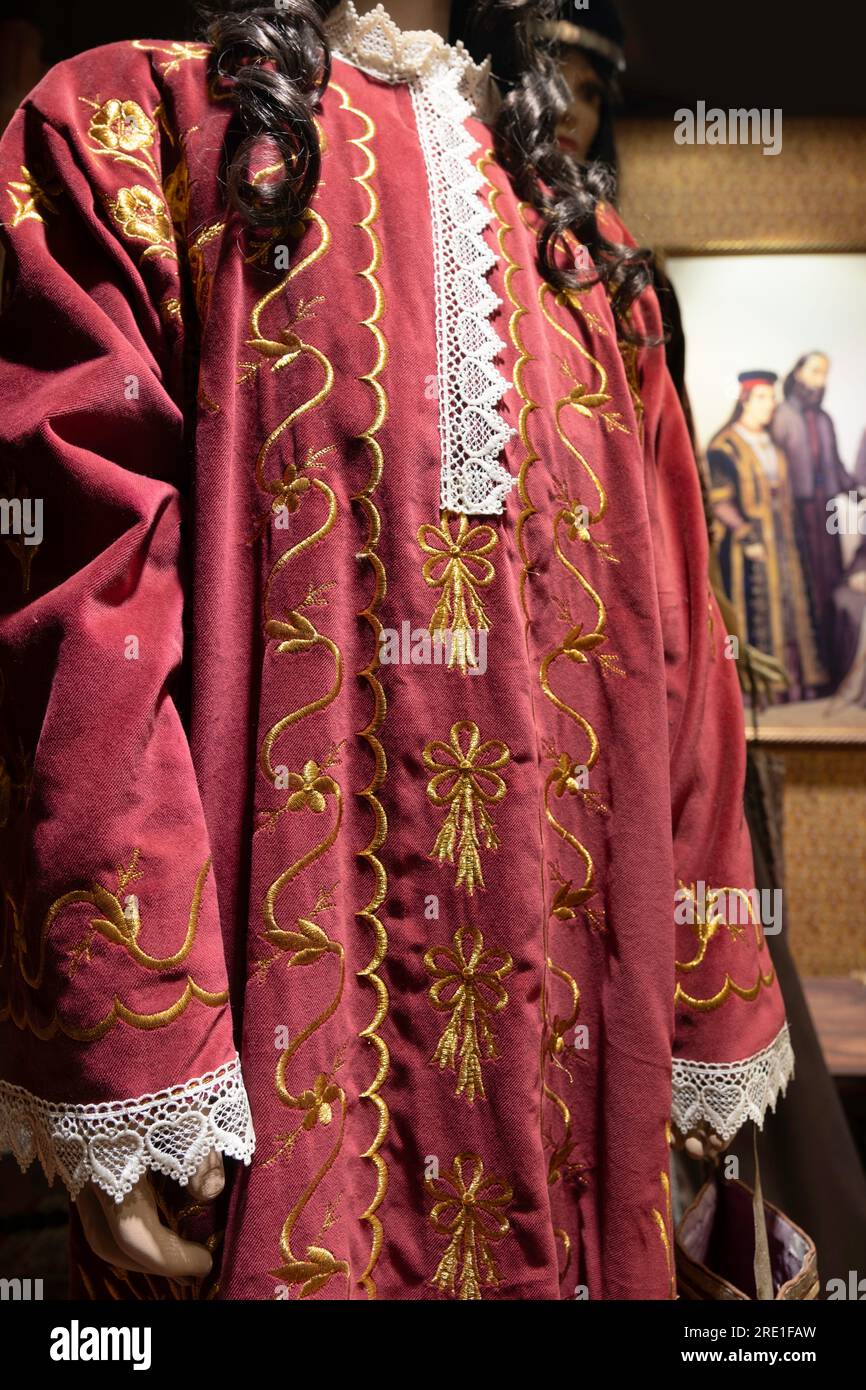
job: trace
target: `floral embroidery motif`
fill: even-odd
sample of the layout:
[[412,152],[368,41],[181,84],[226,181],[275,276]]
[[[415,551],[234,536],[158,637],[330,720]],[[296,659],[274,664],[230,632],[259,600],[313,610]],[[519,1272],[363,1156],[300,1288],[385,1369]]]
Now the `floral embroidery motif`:
[[428,783],[427,795],[435,806],[447,809],[445,821],[436,839],[432,853],[440,862],[457,863],[456,887],[464,887],[471,896],[477,886],[485,887],[479,848],[479,829],[483,834],[485,848],[491,852],[499,848],[499,842],[488,808],[501,802],[506,794],[506,783],[498,772],[510,761],[510,752],[505,744],[495,739],[482,743],[478,727],[472,721],[462,720],[452,726],[449,742],[433,741],[424,748],[424,763],[434,774]]
[[30,220],[45,222],[39,210],[40,207],[49,212],[56,213],[57,209],[52,199],[63,191],[60,182],[55,176],[47,175],[43,177],[31,172],[26,166],[20,165],[22,180],[10,181],[7,187],[7,192],[12,201],[15,210],[9,225],[10,229],[16,228],[25,221]]
[[[494,565],[487,557],[498,544],[498,535],[491,525],[471,525],[466,515],[453,516],[443,512],[439,526],[425,525],[418,530],[418,543],[428,557],[421,570],[427,586],[442,591],[429,624],[429,631],[439,640],[447,643],[449,669],[456,665],[465,674],[469,667],[478,667],[475,639],[476,632],[488,631],[490,626],[479,591],[490,584],[495,576]],[[457,523],[456,537],[452,528]]]
[[482,1058],[494,1059],[498,1056],[492,1024],[494,1015],[504,1009],[508,1001],[508,995],[502,981],[513,969],[512,957],[504,951],[485,949],[483,935],[477,928],[465,926],[454,932],[452,949],[435,945],[425,954],[424,964],[435,980],[428,992],[434,1010],[450,1012],[451,1016],[431,1060],[442,1070],[449,1069],[458,1073],[455,1096],[464,1096],[471,1105],[477,1097],[486,1099],[482,1073]]
[[144,171],[158,182],[158,172],[151,151],[157,126],[136,101],[112,98],[101,104],[82,98],[78,98],[94,109],[87,132],[94,144],[91,148],[92,153],[103,155]]
[[319,815],[326,810],[326,795],[334,795],[339,791],[335,780],[323,773],[316,761],[310,760],[305,764],[302,774],[292,773],[288,775],[287,784],[290,795],[287,804],[287,810],[295,811],[305,808]]
[[491,1247],[509,1235],[511,1227],[506,1213],[513,1200],[513,1189],[503,1178],[485,1175],[482,1157],[472,1153],[456,1155],[449,1174],[427,1180],[425,1187],[435,1203],[428,1218],[434,1230],[448,1239],[448,1246],[431,1281],[432,1286],[460,1300],[482,1300],[482,1286],[498,1286],[501,1281]]
[[147,248],[142,254],[141,260],[152,258],[164,258],[177,259],[170,216],[164,201],[142,185],[135,185],[118,191],[116,198],[106,197],[106,206],[117,225],[131,240],[147,243]]
[[[153,152],[157,128],[156,119],[163,114],[158,108],[151,118],[135,100],[114,98],[103,101],[80,97],[80,101],[92,110],[87,132],[90,153],[134,168],[142,172],[155,185],[155,191],[139,183],[118,189],[115,196],[101,195],[107,210],[118,228],[132,241],[147,243],[140,259],[177,259],[172,216],[163,194],[159,170]],[[183,171],[179,166],[170,177],[176,207]]]

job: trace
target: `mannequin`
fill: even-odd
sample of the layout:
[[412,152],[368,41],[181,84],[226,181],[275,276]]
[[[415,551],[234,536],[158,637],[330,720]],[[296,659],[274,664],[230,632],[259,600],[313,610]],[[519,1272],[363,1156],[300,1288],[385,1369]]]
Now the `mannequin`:
[[[115,1267],[156,1274],[175,1279],[200,1277],[209,1271],[212,1261],[206,1247],[182,1239],[169,1230],[161,1220],[149,1180],[145,1177],[118,1203],[111,1201],[98,1185],[90,1183],[78,1202],[89,1241],[96,1253]],[[401,28],[427,29],[447,38],[450,9],[449,0],[391,0],[390,14]],[[223,1191],[225,1173],[221,1155],[212,1149],[189,1184],[191,1194],[199,1201],[211,1201]],[[359,0],[358,11],[363,15],[376,8],[372,0]]]
[[[644,260],[593,182],[554,149],[563,93],[544,57],[537,60],[551,100],[537,109],[538,81],[502,80],[445,36],[442,6],[430,5],[428,35],[401,32],[394,15],[341,2],[324,16],[334,69],[326,91],[310,58],[321,42],[310,6],[280,7],[294,47],[277,71],[248,62],[232,17],[209,31],[214,49],[149,40],[97,50],[55,70],[32,96],[49,148],[31,151],[35,122],[20,112],[0,149],[4,182],[32,180],[14,227],[1,361],[6,419],[35,475],[45,417],[53,423],[50,474],[84,519],[46,537],[4,633],[6,696],[25,755],[12,830],[29,885],[12,884],[5,1128],[22,1163],[37,1155],[70,1185],[88,1247],[111,1271],[193,1280],[197,1297],[574,1297],[670,1298],[673,1289],[667,1143],[715,1153],[784,1091],[793,1066],[780,998],[757,924],[723,920],[721,895],[746,901],[752,869],[737,802],[742,766],[717,755],[743,738],[736,680],[716,647],[722,627],[706,582],[706,537],[683,418],[657,343],[661,325]],[[20,317],[53,323],[57,304],[137,397],[136,430],[77,363],[39,399],[47,359],[19,366]],[[162,1207],[158,1172],[226,1221],[220,1261]],[[67,219],[99,209],[94,241],[110,262],[96,273]],[[413,660],[399,668],[379,660],[380,637],[412,628]],[[238,136],[267,127],[285,164],[258,146],[241,169]],[[106,1272],[80,1265],[91,1296],[118,1296]],[[491,682],[476,669],[479,636],[489,636]],[[57,167],[62,195],[37,182],[48,156]],[[33,642],[61,631],[62,650],[34,656]],[[712,1084],[723,1076],[736,1104],[718,1109]],[[495,20],[521,26],[532,7],[507,8]],[[111,767],[100,774],[105,729],[112,730]],[[265,56],[274,34],[245,28]],[[189,464],[178,432],[194,420]],[[236,160],[220,182],[222,144]]]

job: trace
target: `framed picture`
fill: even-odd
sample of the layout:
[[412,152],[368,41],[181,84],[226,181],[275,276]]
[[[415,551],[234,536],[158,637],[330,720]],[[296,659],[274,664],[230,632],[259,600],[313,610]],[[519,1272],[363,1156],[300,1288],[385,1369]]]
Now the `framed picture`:
[[722,583],[743,639],[785,671],[769,708],[749,715],[751,735],[771,742],[866,743],[866,192],[866,122],[812,122],[786,131],[780,155],[768,159],[753,147],[701,148],[675,145],[670,124],[661,122],[623,139],[624,216],[639,240],[665,252],[665,268],[679,302],[686,344],[686,383],[697,442],[709,487]]

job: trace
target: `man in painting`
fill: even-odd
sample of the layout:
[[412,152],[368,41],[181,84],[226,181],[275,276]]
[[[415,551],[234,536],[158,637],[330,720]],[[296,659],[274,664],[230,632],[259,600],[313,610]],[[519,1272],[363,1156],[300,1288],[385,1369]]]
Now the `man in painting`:
[[791,682],[786,698],[796,700],[813,697],[829,680],[817,649],[813,614],[799,556],[787,458],[774,441],[769,429],[776,410],[776,373],[756,370],[739,374],[740,395],[729,423],[712,439],[707,456],[711,479],[711,498],[719,539],[720,560],[725,590],[737,612],[740,629],[752,646],[775,657],[789,671]]
[[784,382],[784,400],[775,412],[771,426],[772,438],[788,459],[790,484],[795,506],[806,574],[816,621],[819,650],[824,664],[832,670],[833,655],[830,649],[830,605],[834,592],[843,581],[843,557],[839,536],[828,527],[828,504],[832,498],[857,487],[839,458],[833,421],[823,405],[830,363],[825,352],[812,351],[800,357]]

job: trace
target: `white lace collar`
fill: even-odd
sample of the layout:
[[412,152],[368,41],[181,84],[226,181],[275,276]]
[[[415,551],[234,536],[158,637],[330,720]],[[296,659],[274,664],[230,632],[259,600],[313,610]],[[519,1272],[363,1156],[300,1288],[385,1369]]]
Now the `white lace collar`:
[[489,58],[478,65],[461,41],[452,46],[433,30],[402,30],[390,17],[382,4],[360,16],[352,0],[342,0],[327,19],[327,29],[334,54],[370,75],[388,83],[413,83],[419,79],[449,74],[456,78],[461,94],[470,102],[480,119],[490,120],[498,105],[499,97]]

